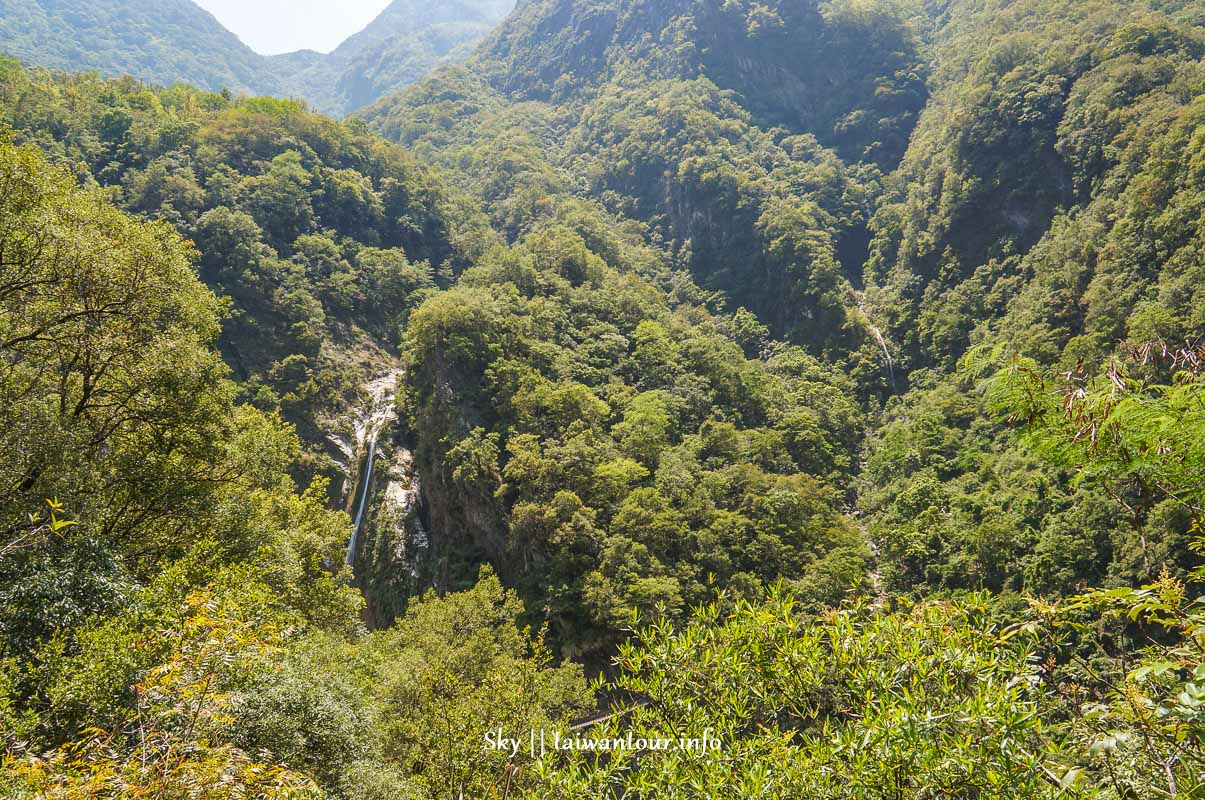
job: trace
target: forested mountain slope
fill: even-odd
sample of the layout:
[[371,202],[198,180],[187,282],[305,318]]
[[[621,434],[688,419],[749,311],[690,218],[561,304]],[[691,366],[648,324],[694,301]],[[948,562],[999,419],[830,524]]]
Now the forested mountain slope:
[[473,592],[413,606],[406,622],[382,636],[364,637],[356,615],[362,601],[336,570],[348,530],[346,515],[325,510],[320,491],[300,493],[287,473],[299,454],[295,433],[276,416],[235,401],[236,389],[213,346],[220,327],[218,300],[191,271],[195,255],[168,223],[141,221],[112,207],[98,188],[79,189],[72,174],[48,163],[34,149],[0,141],[0,244],[5,255],[0,287],[3,346],[3,546],[0,552],[0,792],[9,798],[130,796],[395,797],[424,785],[423,754],[445,745],[460,749],[460,771],[482,762],[479,745],[442,737],[426,723],[433,712],[474,720],[479,709],[491,709],[489,725],[539,727],[589,706],[579,666],[553,667],[513,620],[521,607],[487,574]]
[[170,223],[196,247],[198,277],[228,301],[218,345],[239,386],[239,399],[295,424],[306,445],[306,475],[323,474],[335,480],[334,493],[355,468],[333,440],[353,438],[349,410],[363,402],[363,385],[396,368],[396,347],[406,316],[435,285],[437,274],[460,270],[488,232],[473,229],[474,211],[461,209],[432,172],[395,146],[303,109],[299,103],[269,99],[235,100],[183,86],[159,91],[127,79],[107,81],[88,76],[58,77],[0,62],[0,113],[20,141],[36,143],[51,157],[73,165],[80,175],[105,187],[111,200],[129,211]]
[[307,50],[269,58],[255,53],[192,0],[5,0],[0,5],[0,54],[37,66],[70,71],[95,70],[108,77],[127,75],[155,84],[189,83],[208,90],[304,99],[316,110],[341,117],[415,81],[439,64],[464,57],[513,7],[512,0],[458,0],[434,4],[395,0],[369,26],[328,55]]
[[280,71],[287,95],[305,98],[316,110],[341,117],[419,80],[440,64],[463,59],[513,8],[514,0],[448,0],[434,4],[417,0],[394,0],[367,28],[348,39],[330,54],[296,53],[268,59],[269,65]]
[[952,367],[982,322],[1005,317],[1004,336],[1050,362],[1071,343],[1070,358],[1100,358],[1133,330],[1136,340],[1160,336],[1173,341],[1201,327],[1193,318],[1194,246],[1200,219],[1188,209],[1196,202],[1194,159],[1200,122],[1201,57],[1205,52],[1200,9],[1193,4],[1164,4],[1162,14],[1142,3],[1022,2],[971,10],[950,20],[937,37],[942,52],[950,53],[933,80],[938,89],[922,117],[904,163],[890,181],[871,226],[874,236],[866,277],[905,365]]
[[[886,0],[525,0],[464,64],[449,65],[344,124],[289,103],[0,66],[0,574],[0,793],[18,798],[138,796],[308,798],[602,797],[819,798],[830,800],[1200,797],[1204,785],[1205,303],[1200,219],[1205,196],[1205,13],[1192,1],[954,0],[924,4]],[[399,377],[379,445],[340,454],[368,382],[386,398]],[[672,738],[659,750],[525,748],[574,733],[584,741]],[[368,511],[353,569],[341,570],[356,496]],[[375,473],[385,476],[338,492],[326,479]],[[371,28],[356,47],[389,47]]]
[[124,74],[162,84],[188,82],[213,91],[227,90],[256,94],[277,94],[283,87],[274,71],[264,69],[264,60],[191,0],[3,0],[0,4],[0,53],[28,64],[69,71],[98,70],[111,77]]
[[[978,58],[949,58],[903,163],[888,185],[874,218],[866,295],[914,389],[895,405],[870,443],[862,499],[898,584],[926,589],[984,586],[1058,595],[1089,583],[1133,584],[1196,562],[1188,551],[1194,517],[1161,491],[1124,492],[1084,475],[1071,482],[1033,466],[1029,454],[977,425],[983,411],[962,382],[944,378],[971,345],[1002,344],[1078,381],[1119,354],[1170,353],[1198,344],[1203,330],[1201,191],[1203,45],[1198,9],[1192,3],[1160,13],[1141,5],[1031,2],[953,19],[943,33],[943,47],[953,54],[981,53]],[[1147,360],[1148,377],[1168,379],[1175,369]]]
[[[464,68],[445,70],[364,114],[370,125],[446,166],[483,199],[498,228],[517,240],[541,218],[551,196],[580,195],[648,226],[646,240],[666,246],[672,264],[688,267],[703,288],[723,291],[729,313],[744,305],[776,336],[784,336],[850,378],[854,395],[887,406],[872,416],[855,490],[872,539],[883,554],[882,574],[894,589],[1065,592],[1087,583],[1142,581],[1190,564],[1191,517],[1156,498],[1118,498],[1091,480],[1069,483],[1014,445],[1010,434],[984,422],[984,408],[955,368],[970,346],[1001,341],[1058,369],[1091,368],[1122,348],[1153,342],[1174,349],[1201,335],[1199,175],[1202,36],[1193,4],[951,3],[932,18],[899,4],[596,3],[563,1],[524,4]],[[774,44],[824,52],[823,66],[793,73]],[[833,124],[835,113],[801,101],[810,92],[875,130]],[[824,71],[840,64],[844,85]],[[868,150],[863,133],[883,145]]]
[[[650,3],[605,4],[560,0],[524,4],[485,44],[463,72],[445,71],[416,89],[367,111],[364,118],[385,135],[419,147],[429,142],[446,158],[457,158],[463,147],[502,148],[521,136],[542,135],[541,156],[613,212],[648,223],[705,289],[725,291],[734,307],[749,307],[780,337],[816,344],[817,351],[848,358],[846,371],[879,373],[879,349],[857,296],[866,244],[866,222],[882,170],[898,162],[927,94],[919,28],[889,7],[836,4]],[[508,170],[510,165],[481,161],[481,167]]]

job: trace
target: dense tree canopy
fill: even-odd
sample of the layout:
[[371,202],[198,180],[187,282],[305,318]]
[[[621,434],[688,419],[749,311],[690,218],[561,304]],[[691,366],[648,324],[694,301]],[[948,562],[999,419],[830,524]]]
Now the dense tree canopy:
[[787,576],[817,602],[832,601],[859,579],[869,555],[855,527],[839,514],[861,415],[845,382],[799,348],[748,341],[756,356],[747,357],[740,344],[742,318],[716,317],[686,297],[672,300],[651,280],[623,269],[627,261],[644,261],[641,245],[608,238],[581,219],[542,225],[508,251],[498,250],[461,276],[458,287],[428,301],[413,316],[407,331],[407,404],[412,429],[421,433],[419,459],[429,478],[435,525],[451,534],[443,557],[487,560],[525,589],[530,603],[541,602],[556,639],[572,651],[590,652],[610,641],[633,612],[652,613],[661,606],[676,619],[723,585],[738,596],[756,597],[764,586]]
[[[1203,790],[1204,349],[1202,10],[1189,0],[957,0],[936,4],[869,0],[528,0],[462,65],[445,67],[345,124],[311,113],[300,103],[0,66],[0,574],[0,793],[17,797],[458,797],[1197,798]],[[543,736],[594,749],[502,748],[496,738]],[[599,746],[631,737],[679,744],[652,751]],[[379,29],[360,44],[389,48]]]
[[58,77],[6,63],[0,66],[0,113],[21,141],[32,143],[100,185],[119,206],[173,227],[196,247],[199,278],[224,302],[218,346],[239,385],[238,400],[278,413],[299,429],[307,448],[309,469],[336,476],[327,436],[344,428],[339,412],[358,396],[362,382],[391,365],[403,322],[442,273],[446,276],[462,268],[478,243],[491,238],[431,172],[407,154],[359,130],[308,112],[295,102],[266,99],[236,101],[186,88],[152,89],[129,80],[102,81],[92,76]]

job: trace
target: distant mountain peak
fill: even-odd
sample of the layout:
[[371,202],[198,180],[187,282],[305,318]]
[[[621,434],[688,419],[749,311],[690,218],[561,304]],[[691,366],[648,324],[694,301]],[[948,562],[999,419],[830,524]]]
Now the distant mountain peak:
[[328,55],[307,49],[277,56],[260,56],[193,0],[0,0],[0,53],[35,66],[68,71],[95,70],[107,75],[128,75],[155,84],[190,83],[211,91],[226,89],[241,93],[301,97],[321,111],[341,116],[416,81],[440,63],[467,55],[512,8],[515,0],[444,0],[436,5],[423,0],[396,0],[365,28]]
[[0,0],[0,53],[34,65],[63,70],[96,70],[110,75],[128,74],[145,81],[166,84],[185,81],[210,90],[228,89],[256,93],[275,93],[281,86],[272,73],[263,69],[263,60],[212,15],[190,0]]

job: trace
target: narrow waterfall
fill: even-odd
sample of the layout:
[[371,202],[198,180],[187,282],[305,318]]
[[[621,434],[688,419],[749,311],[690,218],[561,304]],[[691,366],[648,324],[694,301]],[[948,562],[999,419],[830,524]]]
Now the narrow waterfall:
[[377,441],[375,435],[370,442],[367,456],[362,469],[364,477],[360,490],[360,495],[357,512],[354,520],[352,536],[349,542],[346,557],[346,563],[353,567],[358,546],[359,536],[367,503],[372,481]]
[[361,476],[357,482],[358,502],[351,535],[346,554],[346,564],[354,566],[361,531],[371,491],[375,460],[379,438],[397,418],[393,394],[400,372],[395,370],[365,385],[370,399],[361,415],[354,421],[354,428],[356,452],[367,452],[359,470]]
[[894,371],[894,361],[889,348],[879,328],[871,323],[870,329],[884,354],[888,371],[891,389],[894,394],[898,391]]
[[894,360],[887,342],[880,328],[874,323],[866,309],[864,292],[859,291],[855,293],[857,307],[865,321],[866,325],[883,353],[889,377],[891,390],[893,394],[898,392],[896,377],[894,371]]

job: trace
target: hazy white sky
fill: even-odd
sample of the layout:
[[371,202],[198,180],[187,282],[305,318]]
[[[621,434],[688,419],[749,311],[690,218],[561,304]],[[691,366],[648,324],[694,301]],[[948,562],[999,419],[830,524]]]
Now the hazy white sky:
[[329,52],[349,36],[364,28],[389,4],[390,0],[195,0],[199,5],[209,11],[226,27],[236,34],[255,51],[267,55],[306,49]]

